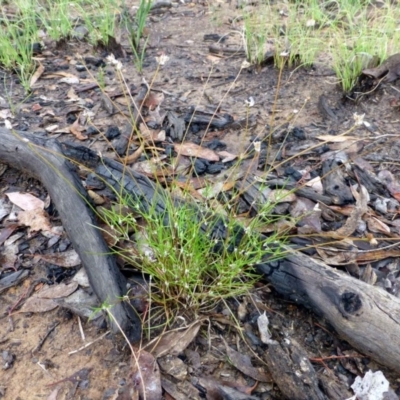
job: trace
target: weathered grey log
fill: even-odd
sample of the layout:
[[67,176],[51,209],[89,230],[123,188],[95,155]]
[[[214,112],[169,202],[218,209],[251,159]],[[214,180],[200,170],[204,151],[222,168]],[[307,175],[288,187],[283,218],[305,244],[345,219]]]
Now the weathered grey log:
[[305,352],[294,339],[286,339],[280,343],[270,343],[263,356],[264,360],[266,361],[273,379],[286,399],[307,400],[326,400],[328,399],[322,392],[319,387],[319,383],[317,375]]
[[296,251],[289,249],[284,259],[263,264],[257,266],[258,271],[263,274],[278,292],[294,301],[307,307],[327,320],[341,337],[348,341],[353,347],[382,364],[400,372],[400,299],[391,295],[382,289],[365,283],[331,267],[320,261]]
[[127,293],[125,278],[119,270],[114,257],[109,254],[109,250],[96,224],[94,214],[89,205],[90,201],[73,167],[62,154],[62,148],[58,141],[20,132],[12,132],[6,129],[0,128],[0,161],[26,172],[40,180],[48,192],[61,218],[64,227],[88,275],[91,286],[101,302],[106,302],[113,306],[111,310],[115,321],[111,320],[111,324],[114,330],[118,331],[117,323],[134,343],[141,339],[141,326],[140,319],[129,304],[120,298]]

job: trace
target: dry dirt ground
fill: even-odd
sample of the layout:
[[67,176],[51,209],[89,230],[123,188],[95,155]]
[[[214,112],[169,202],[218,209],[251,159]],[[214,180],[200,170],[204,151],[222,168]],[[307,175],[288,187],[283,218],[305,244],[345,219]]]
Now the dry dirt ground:
[[[241,52],[221,55],[210,53],[209,48],[213,43],[203,40],[206,33],[226,36],[225,45],[233,47],[240,45],[240,35],[232,29],[230,18],[238,13],[233,4],[218,3],[212,7],[202,3],[194,2],[175,6],[161,13],[153,14],[149,21],[149,46],[146,56],[143,75],[153,88],[165,94],[163,109],[183,113],[191,106],[199,104],[214,110],[217,105],[236,119],[246,118],[257,123],[248,127],[209,132],[208,139],[217,138],[225,143],[229,152],[238,154],[258,135],[266,135],[273,115],[274,126],[288,122],[305,131],[310,144],[317,135],[342,133],[353,125],[353,113],[365,114],[365,119],[377,129],[372,133],[361,127],[355,134],[368,139],[368,158],[373,162],[389,163],[394,175],[398,170],[399,142],[396,135],[400,126],[399,108],[390,106],[390,100],[398,95],[398,82],[382,87],[359,104],[344,100],[332,71],[317,60],[314,68],[278,71],[271,63],[259,68],[241,68],[244,57]],[[36,236],[29,239],[25,236],[20,239],[21,247],[19,259],[30,274],[23,282],[0,293],[0,348],[2,352],[2,370],[0,374],[0,399],[102,399],[113,398],[115,391],[125,386],[130,379],[131,363],[128,346],[120,338],[83,320],[81,330],[78,317],[62,309],[41,313],[14,313],[10,318],[8,313],[29,290],[33,282],[40,278],[53,279],[45,262],[30,262],[29,253],[40,248],[44,241]],[[60,76],[43,76],[36,85],[31,96],[26,99],[16,77],[2,72],[1,97],[11,100],[16,109],[15,117],[11,121],[15,129],[41,133],[52,124],[61,128],[70,126],[67,91],[72,87],[67,83],[59,83]],[[272,330],[282,335],[296,339],[307,351],[310,357],[318,358],[352,350],[332,330],[310,312],[286,301],[272,291],[264,290],[260,296],[270,317]],[[255,382],[229,365],[221,335],[232,344],[238,339],[235,330],[222,323],[212,322],[203,325],[202,332],[189,347],[200,355],[201,365],[194,366],[184,357],[190,376],[212,376],[249,387]],[[65,71],[81,78],[80,88],[88,80],[99,79],[95,60],[104,60],[106,52],[76,41],[67,41],[61,46],[51,45],[39,56],[47,74]],[[374,364],[361,356],[345,363],[334,359],[314,363],[316,370],[340,380],[345,387],[353,381],[356,373],[363,373]],[[121,126],[123,119],[118,113],[110,115],[102,102],[102,94],[98,88],[80,92],[79,96],[94,113],[94,124],[103,131],[114,125]],[[46,195],[39,182],[9,168],[0,178],[0,195],[13,189],[32,193],[45,201]],[[280,392],[271,381],[259,383],[253,394],[257,399],[282,399]],[[140,86],[142,79],[129,59],[129,50],[127,57],[121,58],[124,76],[129,85]],[[112,93],[121,87],[111,66],[104,66],[106,91]],[[110,154],[102,141],[92,135],[83,144]],[[95,58],[88,71],[77,71],[76,65],[81,63],[77,55]],[[320,95],[324,95],[336,116],[336,121],[329,117],[319,103]],[[300,149],[295,137],[283,148],[287,156]],[[165,53],[170,60],[157,72],[156,56]],[[386,372],[394,390],[400,390],[399,377]],[[65,379],[85,368],[88,374],[78,381]],[[73,135],[65,133],[48,133],[63,139],[74,140]],[[313,161],[304,157],[296,161],[299,168]],[[251,321],[255,308],[249,304],[247,321]],[[233,309],[245,300],[240,298],[232,302]],[[50,329],[51,331],[39,350],[35,350]],[[254,98],[254,107],[248,108],[245,101]],[[278,134],[275,140],[275,149],[280,146]],[[68,239],[63,236],[62,241],[68,248]],[[96,341],[82,350],[83,345]],[[242,352],[252,355],[245,347]],[[194,140],[194,133],[186,140]],[[253,359],[256,366],[264,366]],[[58,223],[55,213],[53,223]]]

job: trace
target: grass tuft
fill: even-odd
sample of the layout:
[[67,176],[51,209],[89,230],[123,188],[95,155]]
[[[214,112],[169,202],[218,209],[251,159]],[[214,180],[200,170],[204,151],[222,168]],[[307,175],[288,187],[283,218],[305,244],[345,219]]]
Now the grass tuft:
[[[120,200],[116,206],[102,212],[102,218],[115,234],[114,239],[118,242],[113,251],[128,264],[133,266],[149,277],[153,286],[151,290],[152,302],[156,304],[171,307],[182,306],[196,309],[212,308],[221,299],[247,293],[259,277],[252,268],[265,257],[276,258],[280,256],[281,250],[276,244],[278,240],[278,233],[267,237],[260,236],[257,226],[261,224],[270,224],[275,219],[272,215],[273,204],[265,204],[257,216],[250,220],[247,227],[240,224],[233,215],[223,216],[211,211],[199,217],[197,210],[191,203],[178,205],[172,198],[166,198],[166,209],[161,215],[155,206],[145,212],[136,207],[128,197]],[[215,233],[214,224],[222,224],[226,227],[226,235],[221,238],[212,237]],[[131,214],[121,218],[121,206],[136,209],[135,219]]]
[[246,3],[242,8],[244,40],[248,60],[252,63],[261,64],[269,50],[275,52],[275,64],[280,69],[282,62],[282,55],[286,58],[285,63],[290,67],[295,65],[310,66],[320,59],[334,70],[345,93],[351,91],[355,84],[368,59],[376,59],[382,62],[390,55],[397,52],[400,39],[400,31],[395,23],[400,19],[400,8],[388,0],[382,2],[379,6],[373,1],[350,0],[334,1],[310,0],[306,2],[298,0],[284,4],[263,0],[253,6]]

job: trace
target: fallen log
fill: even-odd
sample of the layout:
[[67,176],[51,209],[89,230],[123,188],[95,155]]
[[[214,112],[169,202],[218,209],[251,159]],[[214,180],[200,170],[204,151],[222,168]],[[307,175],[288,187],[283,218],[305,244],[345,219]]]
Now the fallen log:
[[263,358],[267,363],[270,372],[274,381],[286,399],[305,400],[342,400],[349,397],[349,393],[341,393],[341,396],[333,396],[327,397],[320,388],[321,384],[319,378],[306,353],[293,338],[289,339],[287,338],[280,343],[276,341],[272,341],[268,346],[268,350],[263,354]]
[[90,201],[72,164],[63,156],[60,143],[56,140],[43,138],[35,135],[22,133],[0,128],[0,161],[8,164],[17,169],[25,171],[40,180],[48,192],[60,216],[62,223],[75,250],[79,255],[88,276],[92,288],[100,301],[112,305],[111,312],[113,316],[110,322],[114,331],[118,331],[120,327],[132,342],[138,342],[141,337],[141,324],[138,316],[131,305],[121,299],[127,292],[126,280],[117,267],[115,259],[110,253],[99,229],[96,228],[95,216],[90,206]]
[[341,337],[346,340],[357,350],[382,364],[400,372],[400,309],[400,299],[390,294],[381,288],[367,284],[331,267],[320,261],[294,250],[288,249],[288,252],[283,259],[258,265],[257,268],[279,293],[304,306],[326,319]]

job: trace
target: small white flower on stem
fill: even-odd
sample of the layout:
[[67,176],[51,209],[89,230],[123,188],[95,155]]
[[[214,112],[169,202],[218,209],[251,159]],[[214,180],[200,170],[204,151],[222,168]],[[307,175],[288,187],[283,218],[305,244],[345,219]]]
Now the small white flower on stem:
[[255,105],[255,101],[253,97],[251,96],[246,100],[245,101],[246,106],[250,107],[249,108],[254,106]]
[[114,55],[112,54],[110,54],[106,59],[108,64],[112,65],[113,66],[118,70],[121,70],[122,68],[122,63],[120,61],[116,60]]
[[161,66],[163,66],[169,61],[169,57],[165,54],[163,53],[158,57],[156,57],[156,59],[157,63]]
[[250,67],[252,65],[246,60],[244,60],[241,65],[241,69],[245,69]]
[[355,123],[356,126],[359,126],[364,124],[364,120],[365,114],[360,114],[354,113],[353,116]]

